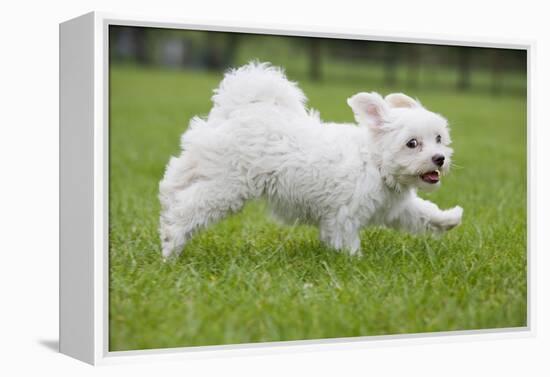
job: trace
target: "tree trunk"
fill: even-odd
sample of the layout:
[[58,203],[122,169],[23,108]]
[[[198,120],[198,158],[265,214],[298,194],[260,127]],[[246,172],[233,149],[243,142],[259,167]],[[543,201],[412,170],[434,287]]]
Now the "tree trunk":
[[396,73],[397,60],[396,49],[399,47],[395,44],[386,43],[385,50],[384,60],[385,64],[384,63],[385,75],[385,84],[388,86],[393,86],[396,84],[397,78],[396,80],[397,72]]
[[143,65],[149,65],[150,61],[149,57],[149,53],[147,50],[147,32],[145,28],[141,27],[136,27],[134,30],[135,55],[137,63]]
[[319,81],[322,79],[321,64],[321,40],[318,38],[313,38],[309,40],[310,44],[310,76],[311,80],[315,81]]
[[492,50],[492,81],[491,90],[492,94],[497,95],[501,94],[502,90],[502,76],[503,60],[499,51],[499,50]]
[[458,90],[468,90],[471,86],[471,71],[470,56],[471,52],[470,48],[460,48],[458,52],[459,53],[458,58],[458,77],[457,86]]

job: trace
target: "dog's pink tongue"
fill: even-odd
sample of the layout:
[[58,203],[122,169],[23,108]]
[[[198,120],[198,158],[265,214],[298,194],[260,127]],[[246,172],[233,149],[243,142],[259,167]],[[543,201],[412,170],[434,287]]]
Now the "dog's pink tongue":
[[431,172],[429,172],[422,175],[422,179],[426,182],[431,183],[437,183],[439,180],[439,174],[435,171]]

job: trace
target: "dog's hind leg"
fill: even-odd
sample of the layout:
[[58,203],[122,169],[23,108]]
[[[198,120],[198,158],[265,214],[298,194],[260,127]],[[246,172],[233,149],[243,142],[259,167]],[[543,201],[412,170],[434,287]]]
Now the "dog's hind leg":
[[246,199],[246,192],[237,184],[231,184],[225,181],[208,180],[195,182],[184,190],[170,194],[170,198],[161,198],[162,208],[160,219],[160,233],[162,245],[162,256],[167,258],[174,254],[179,254],[188,240],[199,230],[220,220],[228,214],[240,211]]

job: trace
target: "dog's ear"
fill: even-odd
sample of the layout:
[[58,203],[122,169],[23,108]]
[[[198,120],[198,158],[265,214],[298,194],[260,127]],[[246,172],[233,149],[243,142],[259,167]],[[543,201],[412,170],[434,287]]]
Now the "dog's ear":
[[421,106],[419,102],[408,96],[402,93],[393,93],[386,96],[385,100],[391,107],[398,108],[413,108]]
[[388,105],[380,95],[374,92],[370,93],[361,92],[356,94],[348,99],[347,102],[353,111],[357,122],[361,125],[365,125],[376,128],[381,126],[386,120],[388,112]]

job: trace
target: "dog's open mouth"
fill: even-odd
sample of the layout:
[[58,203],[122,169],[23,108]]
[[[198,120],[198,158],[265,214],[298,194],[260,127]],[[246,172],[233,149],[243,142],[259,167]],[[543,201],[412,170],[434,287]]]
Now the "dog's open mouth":
[[436,171],[431,171],[420,175],[420,178],[425,182],[431,184],[435,184],[439,182],[440,176],[440,171],[438,170],[434,170]]

